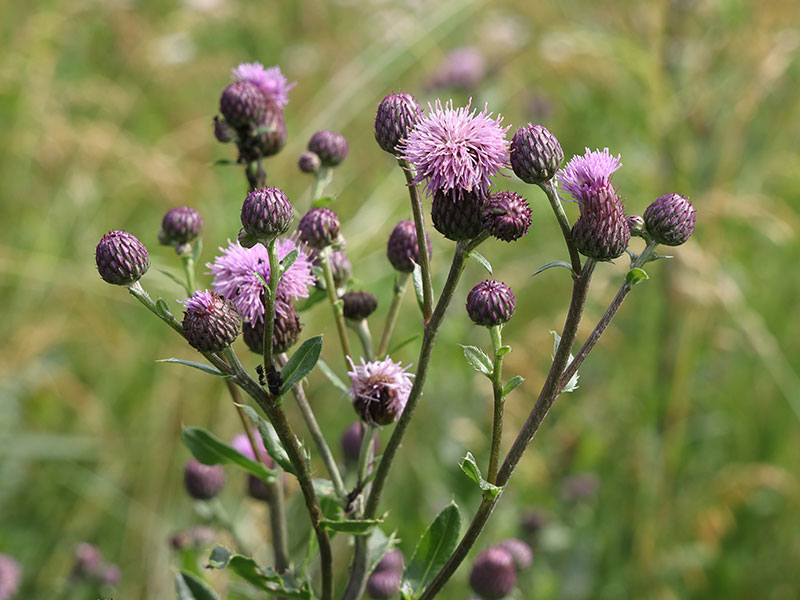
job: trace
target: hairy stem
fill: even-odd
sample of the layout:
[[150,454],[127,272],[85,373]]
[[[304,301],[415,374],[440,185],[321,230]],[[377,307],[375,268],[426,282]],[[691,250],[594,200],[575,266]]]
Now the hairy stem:
[[573,271],[576,274],[581,272],[581,265],[580,256],[572,240],[571,227],[563,207],[561,200],[558,195],[556,187],[552,179],[538,185],[546,194],[557,219],[567,246]]
[[494,356],[492,378],[491,377],[494,404],[493,423],[489,465],[487,479],[491,483],[495,483],[500,456],[500,449],[502,438],[504,403],[502,377],[502,366],[504,354],[501,350],[502,346],[501,325],[490,327]]
[[398,317],[402,299],[408,284],[409,278],[409,273],[398,272],[396,275],[393,297],[391,306],[387,315],[383,331],[376,356],[379,358],[386,355],[397,318]]
[[320,254],[320,261],[324,276],[327,295],[332,308],[343,353],[343,359],[345,363],[345,368],[349,369],[347,357],[352,356],[344,320],[342,302],[337,296],[336,289],[330,264],[330,248],[326,248]]

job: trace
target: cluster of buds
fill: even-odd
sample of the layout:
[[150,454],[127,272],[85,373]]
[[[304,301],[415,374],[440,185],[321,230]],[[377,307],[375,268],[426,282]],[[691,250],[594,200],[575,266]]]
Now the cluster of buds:
[[307,150],[301,154],[298,160],[298,166],[301,172],[315,175],[320,178],[331,168],[339,166],[349,154],[349,146],[346,139],[342,134],[327,130],[321,130],[314,133],[307,144]]
[[399,590],[401,584],[404,565],[404,558],[402,553],[398,548],[394,548],[383,556],[376,566],[369,578],[367,584],[367,592],[371,599],[378,600],[385,600],[394,597]]
[[529,568],[533,561],[533,553],[530,547],[522,540],[510,538],[495,546],[489,548],[480,553],[474,563],[469,578],[470,585],[475,593],[483,600],[500,600],[507,597],[516,585],[517,571]]

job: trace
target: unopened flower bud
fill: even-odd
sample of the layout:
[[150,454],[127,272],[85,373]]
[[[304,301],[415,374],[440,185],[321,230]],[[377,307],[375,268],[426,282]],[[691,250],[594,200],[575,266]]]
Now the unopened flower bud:
[[[273,353],[280,353],[285,352],[295,344],[301,332],[302,328],[297,311],[292,304],[278,300],[275,305],[275,317],[273,329]],[[262,318],[256,321],[244,323],[242,331],[244,340],[249,349],[257,354],[262,355],[263,351],[264,319]]]
[[310,247],[317,249],[323,249],[332,244],[337,238],[339,234],[340,226],[339,218],[335,212],[328,208],[311,208],[301,219],[298,225],[299,237],[300,241],[304,242]]
[[[357,462],[359,458],[361,445],[365,426],[361,421],[356,421],[349,426],[342,434],[340,441],[341,449],[346,461],[353,464]],[[375,437],[373,446],[376,454],[379,448],[379,439]]]
[[190,459],[186,465],[184,473],[184,481],[186,490],[192,498],[200,500],[209,500],[218,495],[223,488],[225,483],[225,474],[222,465],[205,465],[194,459]]
[[233,141],[237,136],[236,131],[230,126],[226,120],[218,115],[214,115],[214,135],[217,140],[222,143],[228,143]]
[[510,156],[512,169],[518,177],[527,183],[536,184],[543,183],[553,178],[564,160],[564,153],[560,144],[554,135],[542,125],[530,124],[517,130],[511,142]]
[[403,93],[387,95],[378,106],[375,122],[375,138],[382,149],[394,155],[401,154],[396,145],[406,137],[408,133],[422,117],[422,110],[412,95]]
[[203,221],[198,211],[191,207],[184,206],[171,209],[165,214],[162,220],[162,228],[158,236],[159,242],[163,245],[170,245],[178,247],[194,242],[199,236],[202,230],[203,225]]
[[369,597],[375,600],[382,600],[389,599],[395,596],[399,590],[402,578],[402,573],[391,571],[375,571],[370,576],[367,583],[367,590]]
[[631,235],[639,237],[645,237],[645,222],[642,216],[636,215],[630,215],[627,220],[628,225]]
[[146,247],[133,235],[125,231],[115,229],[102,237],[96,248],[96,264],[100,275],[106,282],[117,285],[129,285],[136,282],[146,273],[150,266],[149,255]]
[[96,575],[102,565],[102,556],[100,550],[95,546],[85,542],[80,542],[75,548],[73,552],[74,558],[73,577],[82,578],[92,577]]
[[[409,273],[413,272],[415,264],[419,264],[419,247],[417,241],[417,233],[415,223],[410,220],[399,221],[390,235],[387,246],[387,256],[394,269],[401,272]],[[426,234],[426,239],[428,250],[428,256],[431,257],[432,251],[430,236]]]
[[247,492],[250,497],[254,499],[266,502],[271,501],[272,495],[267,485],[259,478],[252,474],[248,474],[247,481]]
[[344,317],[351,320],[358,321],[368,318],[376,309],[378,304],[377,298],[372,294],[365,291],[348,291],[340,298],[343,302],[343,311]]
[[500,600],[506,597],[514,587],[516,582],[516,576],[513,558],[509,552],[501,547],[495,546],[485,550],[478,555],[472,568],[469,579],[472,589],[485,600]]
[[648,232],[655,241],[661,244],[669,246],[677,246],[686,242],[693,232],[696,219],[696,211],[688,199],[675,193],[661,196],[646,208],[644,215],[645,224]]
[[264,241],[271,241],[288,230],[294,216],[292,205],[282,191],[273,187],[260,188],[249,193],[243,204],[241,212],[241,220],[245,234]]
[[585,256],[601,261],[612,260],[622,255],[627,247],[630,239],[630,231],[627,220],[621,210],[609,212],[597,217],[588,214],[580,217],[572,227],[572,238],[578,251]]
[[465,191],[458,192],[454,190],[446,191],[437,190],[433,197],[431,217],[434,227],[448,239],[455,241],[463,241],[473,239],[483,231],[482,216],[482,211],[484,203],[483,195]]
[[531,566],[534,557],[533,552],[529,545],[520,539],[514,538],[510,538],[500,542],[499,546],[509,552],[513,559],[517,569],[525,569]]
[[248,127],[256,123],[263,117],[267,107],[267,100],[263,93],[254,84],[244,81],[238,81],[228,85],[223,91],[220,100],[220,111],[231,126],[237,129]]
[[482,219],[484,228],[494,237],[507,242],[515,241],[526,234],[532,222],[532,212],[527,200],[518,194],[510,191],[503,191],[492,195],[483,206]]
[[507,322],[513,315],[516,305],[516,299],[511,289],[504,283],[493,280],[486,280],[474,286],[467,296],[466,308],[469,316],[475,324],[487,327],[492,327]]
[[306,173],[317,173],[322,165],[319,157],[315,152],[306,151],[301,154],[298,161],[298,165],[301,172]]
[[352,266],[345,252],[338,250],[330,253],[329,256],[329,261],[334,283],[337,288],[344,286],[348,282],[352,275]]
[[186,308],[182,324],[185,336],[191,346],[202,352],[218,352],[230,346],[240,333],[241,325],[241,318],[231,303],[220,295],[203,290],[197,290],[191,298],[182,302]]
[[398,548],[393,548],[386,553],[377,564],[374,570],[375,572],[388,571],[402,574],[404,566],[404,560],[402,551]]
[[334,167],[340,164],[347,156],[349,149],[346,139],[340,134],[326,130],[322,130],[315,133],[310,140],[308,144],[308,150],[317,154],[320,159],[322,165],[328,167]]

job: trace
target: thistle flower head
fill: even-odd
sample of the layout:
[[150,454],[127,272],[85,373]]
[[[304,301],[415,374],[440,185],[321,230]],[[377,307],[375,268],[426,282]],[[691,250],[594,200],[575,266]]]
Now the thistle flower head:
[[317,173],[321,166],[321,162],[319,156],[313,152],[307,151],[299,155],[298,166],[301,172],[306,173]]
[[221,94],[219,104],[220,111],[227,121],[234,129],[246,128],[256,123],[262,118],[267,107],[267,100],[263,93],[254,85],[248,82],[238,81],[228,85]]
[[202,352],[218,352],[230,346],[239,335],[241,328],[241,318],[232,304],[222,296],[205,290],[197,290],[192,297],[182,302],[186,308],[182,324],[184,333],[189,344]]
[[342,295],[341,299],[343,303],[343,314],[346,319],[358,321],[368,318],[376,309],[378,304],[377,298],[369,292],[359,290],[357,291],[349,291]]
[[477,48],[473,46],[466,46],[453,49],[442,61],[430,81],[430,88],[453,88],[468,91],[477,88],[486,76],[488,70],[484,54]]
[[200,500],[208,500],[218,495],[224,486],[225,482],[225,474],[222,465],[205,465],[194,459],[190,459],[185,468],[184,475],[185,488],[191,497]]
[[553,134],[542,125],[534,124],[529,124],[515,132],[511,144],[511,166],[516,175],[525,182],[533,184],[542,183],[551,179],[557,172],[564,160],[564,154],[560,144]]
[[[342,434],[340,438],[340,444],[345,460],[349,463],[356,463],[359,458],[361,445],[365,427],[363,423],[359,420],[351,424]],[[377,454],[379,447],[379,438],[375,436],[373,444],[374,452]]]
[[322,249],[332,244],[339,237],[340,224],[338,216],[334,211],[328,208],[323,207],[319,208],[312,208],[303,216],[298,224],[299,240],[308,244],[310,248]]
[[406,371],[410,366],[402,367],[400,363],[396,363],[387,356],[383,361],[365,362],[363,358],[358,366],[348,357],[352,370],[348,372],[352,383],[349,391],[354,408],[363,421],[374,425],[387,425],[397,420],[405,408],[412,387],[411,376]]
[[503,191],[492,195],[484,204],[482,211],[482,219],[484,228],[493,236],[501,240],[508,242],[514,241],[526,234],[532,222],[532,212],[529,204],[525,198],[511,191]]
[[147,271],[150,265],[149,254],[146,247],[133,235],[125,231],[115,229],[102,237],[96,248],[96,263],[99,274],[106,282],[117,285],[131,285],[140,279]]
[[270,469],[274,464],[272,459],[267,452],[262,437],[254,426],[251,430],[251,434],[258,450],[259,457],[257,459],[247,433],[236,434],[231,443],[231,447],[250,460],[263,462]]
[[[220,247],[221,254],[211,263],[206,265],[214,277],[212,283],[214,290],[232,302],[243,319],[252,323],[263,318],[264,306],[262,299],[263,287],[256,274],[257,273],[268,283],[270,277],[269,256],[266,248],[260,244],[247,248],[229,240],[227,249]],[[295,249],[299,249],[299,255],[293,264],[282,276],[278,284],[278,297],[288,300],[309,297],[309,287],[315,283],[310,257],[305,245],[298,244],[291,238],[278,239],[276,247],[278,258],[282,259]]]
[[367,592],[370,598],[374,600],[384,600],[392,598],[396,595],[399,590],[402,580],[402,572],[398,572],[389,570],[380,571],[376,570],[370,576],[367,582]]
[[162,220],[162,228],[158,235],[159,242],[163,245],[171,245],[179,248],[196,240],[202,231],[203,221],[199,212],[193,208],[185,206],[170,209],[164,216]]
[[297,83],[289,83],[277,65],[266,69],[260,62],[242,63],[231,71],[233,79],[237,81],[251,83],[260,90],[267,100],[282,108],[288,104],[288,92],[294,88]]
[[431,212],[431,216],[434,228],[448,239],[455,241],[461,241],[473,239],[483,231],[482,213],[486,198],[484,193],[477,191],[461,191],[454,189],[448,191],[438,190],[434,192]]
[[510,553],[502,547],[495,546],[487,549],[479,554],[474,563],[470,574],[469,581],[472,588],[480,597],[486,600],[500,600],[508,595],[515,586],[516,578],[514,560]]
[[375,138],[381,148],[387,152],[398,155],[398,143],[407,136],[409,131],[415,126],[422,116],[422,110],[412,95],[403,93],[393,93],[386,96],[381,102],[378,107],[375,120]]
[[[610,154],[608,148],[604,148],[602,152],[600,150],[592,151],[586,147],[584,156],[574,156],[561,171],[558,176],[560,185],[569,192],[579,204],[586,201],[585,198],[588,192],[601,188],[605,188],[611,185],[610,181],[611,175],[621,167],[620,156],[615,157]],[[581,205],[581,214],[583,214],[584,207]]]
[[[415,264],[419,264],[419,246],[417,242],[417,230],[414,222],[410,220],[399,221],[390,235],[387,246],[387,257],[394,269],[401,272],[408,273],[413,272]],[[431,256],[432,250],[430,236],[426,233],[426,240],[429,258]]]
[[375,567],[374,571],[376,572],[387,571],[399,573],[403,573],[404,563],[404,559],[402,551],[398,548],[393,548],[384,555]]
[[669,246],[677,246],[686,242],[693,232],[696,218],[696,212],[690,201],[686,198],[678,194],[672,193],[660,197],[646,208],[644,215],[644,220],[647,231],[656,242]]
[[340,164],[346,157],[349,151],[349,147],[346,138],[341,134],[327,130],[323,130],[315,132],[308,143],[307,150],[317,154],[323,166],[330,167],[334,167]]
[[491,183],[491,178],[499,173],[501,169],[509,165],[509,143],[504,136],[509,127],[501,127],[502,117],[492,118],[487,106],[479,113],[469,104],[465,107],[454,108],[451,99],[444,107],[438,99],[434,106],[429,105],[429,111],[399,144],[402,158],[410,162],[416,169],[415,184],[427,180],[427,189],[430,195],[438,190],[447,191],[451,190],[485,192]]
[[251,191],[244,200],[241,211],[241,221],[244,231],[251,237],[260,241],[269,241],[286,232],[289,228],[294,216],[293,207],[284,193],[276,187],[267,187]]
[[645,222],[642,216],[638,215],[630,215],[627,220],[628,225],[632,236],[645,237]]
[[475,324],[487,327],[492,327],[507,322],[513,315],[516,305],[516,299],[511,289],[504,283],[493,280],[487,280],[477,284],[468,294],[466,304],[468,315]]
[[120,568],[118,565],[111,563],[106,563],[103,567],[100,576],[101,583],[105,586],[110,587],[114,587],[118,586],[122,578],[122,573]]

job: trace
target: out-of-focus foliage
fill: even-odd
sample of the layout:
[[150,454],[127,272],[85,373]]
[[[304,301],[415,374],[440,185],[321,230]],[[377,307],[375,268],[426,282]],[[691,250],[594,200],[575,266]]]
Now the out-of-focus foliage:
[[[310,179],[297,170],[296,159],[315,129],[344,132],[352,150],[331,185],[358,284],[381,298],[374,331],[389,305],[393,275],[384,254],[388,233],[409,211],[402,173],[373,140],[372,121],[378,101],[392,89],[413,92],[422,103],[452,91],[430,89],[438,63],[454,48],[472,44],[485,55],[487,77],[473,92],[453,91],[456,102],[488,103],[514,126],[541,121],[558,136],[568,156],[605,145],[623,158],[616,182],[630,212],[640,213],[656,196],[673,191],[689,195],[698,210],[696,234],[672,259],[649,266],[650,280],[638,286],[582,371],[578,390],[559,399],[475,550],[514,534],[523,511],[543,507],[551,516],[538,541],[535,568],[520,582],[523,598],[792,598],[797,594],[800,556],[800,349],[797,270],[800,181],[800,77],[800,10],[795,0],[734,0],[485,2],[481,0],[324,2],[11,0],[0,5],[0,303],[0,551],[16,555],[26,570],[21,599],[53,598],[70,572],[73,545],[87,539],[123,568],[119,598],[168,598],[173,591],[169,534],[199,521],[182,489],[181,424],[210,427],[224,440],[239,432],[222,382],[154,359],[195,355],[126,293],[99,280],[92,260],[95,243],[111,227],[133,231],[151,250],[153,265],[144,285],[172,302],[183,294],[159,269],[178,269],[173,250],[156,245],[161,215],[172,206],[190,203],[206,218],[204,262],[236,232],[245,183],[239,168],[210,166],[234,151],[213,141],[211,121],[231,67],[246,60],[279,65],[296,86],[286,111],[290,143],[267,167],[271,184],[283,188],[301,212],[307,208]],[[465,363],[459,343],[489,346],[486,332],[470,325],[462,309],[466,291],[486,274],[470,263],[433,357],[431,378],[385,495],[388,528],[400,527],[406,556],[433,516],[454,497],[468,518],[479,502],[479,492],[458,466],[467,450],[485,466],[490,430],[490,387]],[[561,327],[570,284],[565,270],[528,277],[539,265],[566,257],[555,221],[540,190],[509,177],[499,183],[529,197],[535,212],[530,235],[512,245],[490,240],[481,250],[519,298],[517,312],[503,334],[515,350],[505,358],[506,372],[527,377],[507,402],[508,432],[523,422],[549,364],[553,330]],[[333,445],[353,417],[344,398],[316,372],[308,394]],[[222,500],[256,544],[267,517],[243,495],[245,480],[232,472]],[[600,316],[626,270],[623,259],[598,269],[579,341]],[[306,336],[325,329],[327,363],[340,370],[327,306],[304,314]],[[562,480],[583,471],[595,473],[597,492],[583,501],[568,500]],[[452,245],[433,236],[435,285],[443,281]],[[413,335],[418,312],[409,293],[396,340]],[[467,569],[462,568],[444,597],[465,597]],[[417,340],[393,357],[405,363],[416,361]],[[338,536],[339,574],[350,550]],[[224,573],[210,577],[222,590]]]

